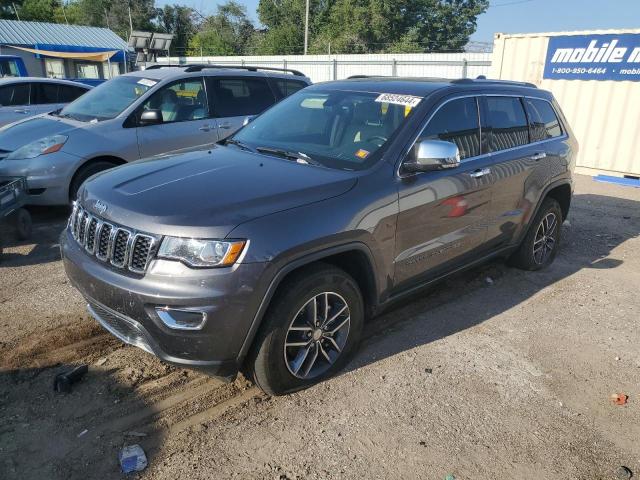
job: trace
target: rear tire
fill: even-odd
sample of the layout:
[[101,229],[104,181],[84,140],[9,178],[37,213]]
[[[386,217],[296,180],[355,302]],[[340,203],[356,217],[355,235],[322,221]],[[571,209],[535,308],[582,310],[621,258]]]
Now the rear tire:
[[563,222],[561,206],[554,198],[546,198],[543,202],[538,212],[532,221],[525,237],[518,249],[510,258],[509,263],[518,268],[531,271],[543,269],[550,265],[554,260],[558,250],[561,237],[561,226]]
[[355,280],[344,271],[329,265],[317,264],[295,273],[280,286],[266,313],[261,329],[254,343],[253,350],[247,361],[248,374],[265,393],[272,395],[282,395],[307,388],[334,374],[342,368],[358,345],[364,321],[364,307],[362,295]]
[[77,194],[80,187],[87,179],[93,175],[117,166],[115,163],[107,161],[97,161],[81,167],[76,173],[71,184],[69,193],[71,202],[77,200]]

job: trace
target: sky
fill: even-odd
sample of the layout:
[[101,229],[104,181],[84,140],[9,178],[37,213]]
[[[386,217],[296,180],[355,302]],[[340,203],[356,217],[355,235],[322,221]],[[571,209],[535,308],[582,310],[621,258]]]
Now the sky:
[[[471,39],[475,41],[492,42],[494,33],[520,33],[621,28],[640,28],[640,0],[492,0],[490,9],[478,18],[478,29]],[[178,3],[194,7],[205,15],[215,12],[217,3],[225,3],[223,0],[155,0],[158,5]],[[238,2],[245,5],[251,18],[257,22],[256,8],[259,0],[242,0]]]

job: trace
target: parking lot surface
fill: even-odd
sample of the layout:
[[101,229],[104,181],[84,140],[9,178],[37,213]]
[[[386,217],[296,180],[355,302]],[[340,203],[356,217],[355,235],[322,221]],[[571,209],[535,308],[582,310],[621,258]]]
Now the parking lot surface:
[[[268,398],[243,377],[228,385],[200,374],[164,365],[149,354],[115,340],[87,316],[81,296],[68,284],[58,254],[57,238],[66,221],[66,209],[33,209],[36,224],[31,242],[6,241],[0,273],[0,479],[120,478],[117,456],[123,445],[140,444],[148,454],[149,466],[138,477],[148,479],[274,478],[278,479],[397,478],[442,479],[450,473],[457,479],[611,479],[622,464],[640,475],[640,294],[640,190],[598,183],[579,175],[571,212],[563,230],[562,248],[553,266],[539,273],[522,272],[497,262],[458,275],[367,324],[362,349],[342,374],[313,388],[286,397]],[[67,394],[53,393],[54,375],[80,363],[89,363],[89,374]],[[615,405],[609,397],[617,392],[629,395],[626,405]]]

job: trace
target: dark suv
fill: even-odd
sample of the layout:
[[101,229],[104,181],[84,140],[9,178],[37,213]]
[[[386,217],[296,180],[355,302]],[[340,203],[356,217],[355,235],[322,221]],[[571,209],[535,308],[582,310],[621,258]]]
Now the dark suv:
[[232,379],[242,367],[267,393],[280,394],[304,388],[338,371],[356,346],[365,322],[390,304],[454,272],[498,256],[508,257],[518,267],[530,270],[542,269],[553,261],[572,196],[571,174],[578,146],[553,96],[528,84],[480,80],[440,80],[361,78],[311,86],[280,102],[215,148],[130,164],[93,176],[81,189],[67,228],[62,234],[61,245],[67,275],[86,298],[91,314],[115,336],[177,365],[204,369],[215,375]]

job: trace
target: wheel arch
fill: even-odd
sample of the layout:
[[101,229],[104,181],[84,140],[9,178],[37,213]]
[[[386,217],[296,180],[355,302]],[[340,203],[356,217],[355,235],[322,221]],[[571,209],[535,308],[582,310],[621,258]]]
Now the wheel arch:
[[378,289],[375,273],[375,264],[373,256],[369,248],[361,242],[354,242],[333,247],[298,258],[288,263],[279,270],[272,280],[255,315],[248,333],[238,356],[238,364],[243,363],[253,344],[266,312],[275,294],[286,279],[297,272],[314,264],[325,263],[342,269],[352,276],[357,283],[363,296],[365,311],[365,318],[374,314],[377,305]]
[[111,155],[102,155],[100,156],[94,157],[78,165],[73,174],[69,183],[68,192],[69,198],[72,198],[72,189],[73,185],[79,174],[83,169],[93,164],[104,161],[105,162],[109,162],[114,164],[114,166],[118,166],[127,163],[127,161],[119,157]]

